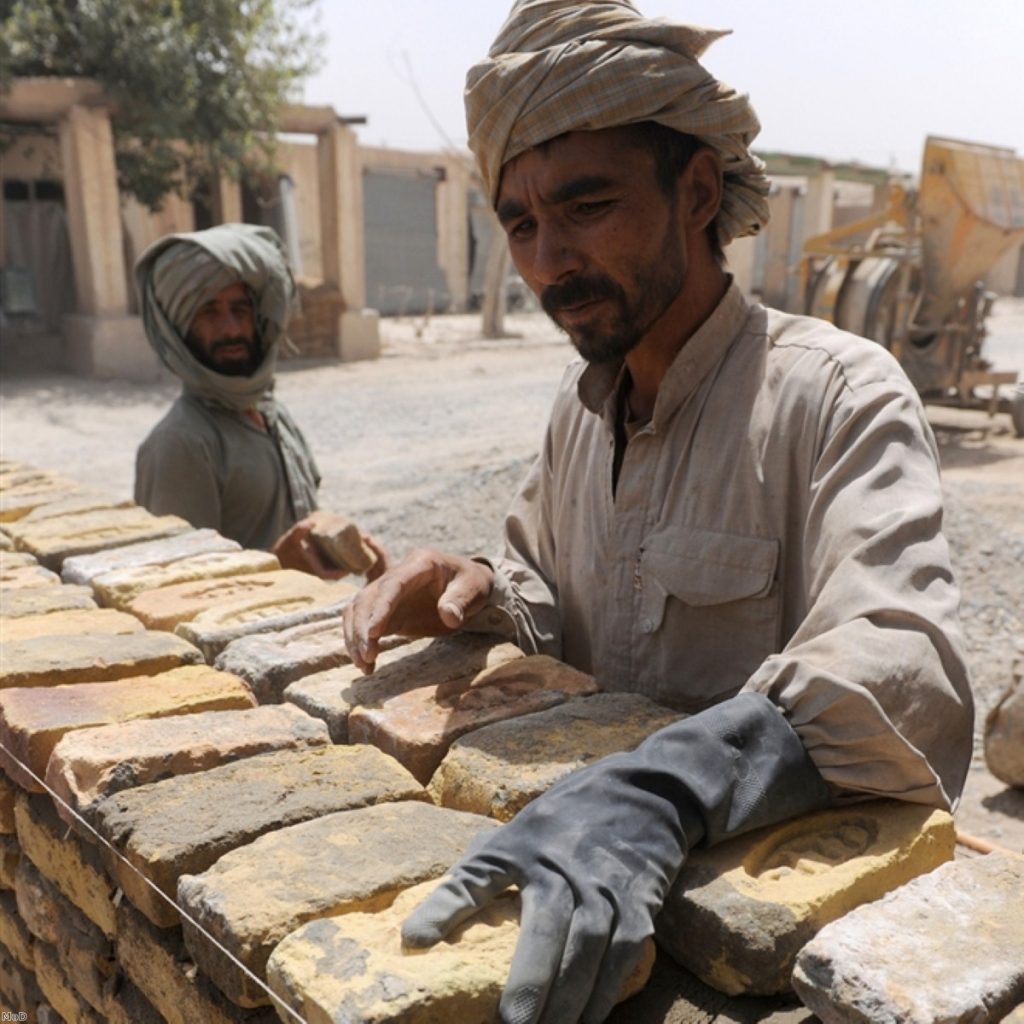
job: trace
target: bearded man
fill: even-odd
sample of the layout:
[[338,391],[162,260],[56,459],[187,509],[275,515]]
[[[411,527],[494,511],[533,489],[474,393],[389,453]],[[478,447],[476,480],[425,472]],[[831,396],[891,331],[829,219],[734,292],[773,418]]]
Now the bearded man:
[[[320,475],[307,441],[286,408],[273,395],[276,360],[295,300],[295,287],[281,240],[271,228],[231,223],[198,232],[169,235],[152,244],[137,261],[135,273],[146,337],[164,365],[182,381],[182,393],[139,447],[136,460],[135,500],[155,514],[178,514],[196,527],[210,527],[245,547],[275,551],[283,565],[330,578],[345,574],[327,564],[311,541]],[[382,571],[387,557],[372,537],[362,538],[377,557],[377,572]]]
[[462,628],[502,632],[530,652],[548,653],[594,675],[604,689],[638,692],[690,714],[629,753],[609,757],[563,780],[472,851],[404,925],[403,937],[412,947],[435,943],[511,884],[522,890],[521,936],[501,1003],[502,1020],[524,1024],[604,1020],[634,963],[689,849],[838,802],[879,795],[949,809],[958,799],[970,760],[973,707],[957,617],[959,597],[941,530],[942,504],[937,451],[918,396],[894,359],[880,346],[819,321],[770,310],[747,300],[727,273],[722,250],[766,223],[768,181],[749,147],[760,126],[747,100],[713,78],[697,60],[719,33],[642,17],[628,0],[519,0],[485,60],[470,69],[465,90],[469,138],[520,274],[579,351],[558,392],[543,448],[508,514],[504,557],[472,560],[432,551],[416,552],[358,595],[346,613],[346,638],[355,663],[371,669],[386,633],[431,634]]

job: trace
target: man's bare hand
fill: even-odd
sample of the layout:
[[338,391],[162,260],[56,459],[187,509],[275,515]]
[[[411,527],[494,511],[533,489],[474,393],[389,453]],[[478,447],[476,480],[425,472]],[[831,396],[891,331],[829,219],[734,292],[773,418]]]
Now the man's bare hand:
[[[334,565],[321,553],[310,534],[320,523],[319,513],[315,513],[297,522],[275,542],[272,552],[277,556],[282,568],[303,571],[328,580],[340,579],[351,574],[351,570]],[[362,542],[377,558],[366,574],[368,580],[375,580],[387,569],[389,558],[383,546],[373,537],[360,531]]]
[[402,561],[360,591],[351,601],[344,612],[344,634],[349,654],[354,664],[366,672],[372,671],[379,651],[379,641],[384,635],[429,636],[442,635],[460,629],[465,621],[483,608],[493,586],[493,572],[488,566],[457,555],[424,549],[412,552]]

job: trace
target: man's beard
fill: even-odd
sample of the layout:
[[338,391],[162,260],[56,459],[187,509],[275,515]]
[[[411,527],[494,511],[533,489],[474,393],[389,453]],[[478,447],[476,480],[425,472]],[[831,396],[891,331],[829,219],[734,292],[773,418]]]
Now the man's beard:
[[[603,273],[579,273],[561,285],[550,285],[540,295],[541,306],[558,327],[566,332],[581,355],[591,363],[620,362],[638,343],[678,296],[685,282],[686,270],[681,241],[670,228],[657,255],[631,275],[630,290]],[[560,323],[557,314],[561,309],[599,300],[609,301],[613,310],[612,316],[594,322],[568,327]]]
[[[197,361],[209,369],[226,376],[251,376],[258,368],[263,359],[259,342],[255,339],[249,339],[242,337],[227,337],[218,339],[211,344],[207,351],[191,332],[185,339],[190,351]],[[229,358],[218,357],[218,352],[239,344],[245,345],[247,354],[245,358]]]

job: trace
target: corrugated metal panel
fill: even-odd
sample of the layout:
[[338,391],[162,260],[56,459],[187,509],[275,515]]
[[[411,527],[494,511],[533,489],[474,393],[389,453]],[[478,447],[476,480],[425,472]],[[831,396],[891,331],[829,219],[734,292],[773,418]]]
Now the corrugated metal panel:
[[420,314],[429,311],[439,312],[448,309],[450,297],[446,279],[437,259],[436,178],[369,168],[364,175],[365,259],[367,304],[385,315]]

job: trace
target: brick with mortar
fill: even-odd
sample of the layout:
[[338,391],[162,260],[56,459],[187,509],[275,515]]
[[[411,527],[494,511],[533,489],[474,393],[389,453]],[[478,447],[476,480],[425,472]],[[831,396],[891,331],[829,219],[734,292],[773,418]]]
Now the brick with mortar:
[[13,890],[15,886],[16,871],[21,857],[21,849],[16,836],[5,834],[0,836],[0,889]]
[[10,952],[15,960],[25,969],[32,970],[34,966],[32,947],[34,939],[18,910],[15,891],[0,891],[0,945]]
[[28,1012],[23,1008],[39,1006],[43,998],[36,983],[34,967],[30,970],[18,963],[10,952],[0,945],[0,1006],[12,1012]]
[[13,782],[4,771],[0,771],[0,834],[16,835],[16,828],[14,814],[14,807],[16,788]]
[[3,649],[3,665],[0,669],[0,690],[17,687],[36,687],[85,682],[104,682],[141,675],[152,675],[178,667],[202,662],[202,656],[196,648],[180,638],[164,632],[145,631],[136,634],[39,637],[5,643]]
[[[151,922],[163,928],[180,924],[175,902],[179,876],[204,872],[223,855],[271,831],[344,810],[399,800],[427,800],[424,789],[396,762],[373,747],[332,747],[264,754],[202,772],[161,781],[118,794],[99,802],[93,813],[96,828],[130,863],[109,857],[111,873],[126,894]],[[165,901],[143,880],[143,876],[167,896]]]
[[525,657],[517,646],[492,637],[474,634],[460,634],[438,639],[427,638],[391,647],[380,654],[373,673],[366,675],[351,664],[313,674],[289,685],[284,692],[285,699],[326,722],[334,743],[348,743],[348,717],[353,708],[362,704],[375,704],[412,689],[426,685],[438,685]]
[[[88,820],[96,802],[115,793],[161,779],[201,771],[264,752],[325,746],[330,742],[325,725],[294,707],[282,705],[239,710],[209,711],[152,720],[140,720],[70,731],[55,745],[47,766],[46,784],[62,801]],[[73,816],[58,802],[61,816],[71,824]]]
[[204,665],[192,665],[151,676],[131,677],[110,682],[92,682],[49,687],[17,688],[0,691],[0,764],[17,784],[30,791],[41,792],[44,788],[29,772],[42,779],[54,747],[65,734],[73,730],[141,719],[153,719],[205,711],[240,710],[253,707],[255,703],[247,685],[236,677]]
[[287,934],[309,920],[346,912],[377,910],[389,905],[399,892],[419,882],[439,877],[459,858],[474,835],[496,824],[479,816],[438,808],[426,803],[408,801],[337,813],[274,832],[224,856],[204,874],[180,878],[178,894],[181,907],[195,922],[222,944],[234,959],[229,959],[187,922],[184,927],[186,942],[198,965],[231,1000],[243,1006],[265,1005],[269,997],[240,969],[235,959],[262,979],[270,951]]
[[374,744],[397,759],[423,784],[427,783],[454,740],[483,726],[558,705],[573,697],[596,693],[598,688],[593,678],[548,656],[533,655],[469,676],[432,686],[425,686],[390,697],[373,706],[356,707],[349,716],[348,729],[350,741]]
[[66,1024],[106,1024],[103,1020],[77,992],[61,966],[56,948],[38,941],[34,946],[35,972],[36,981],[47,1002],[54,1008]]
[[[713,848],[694,851],[671,890],[658,921],[658,940],[674,959],[711,986],[729,994],[765,995],[791,991],[790,975],[797,953],[824,925],[952,858],[956,834],[949,814],[928,807],[894,801],[872,801],[826,810],[745,835]],[[702,936],[699,944],[691,941],[694,934]]]
[[59,891],[54,884],[48,881],[28,858],[23,857],[16,872],[14,893],[18,912],[30,935],[35,939],[54,945],[58,942],[58,927],[61,916],[72,904]]

